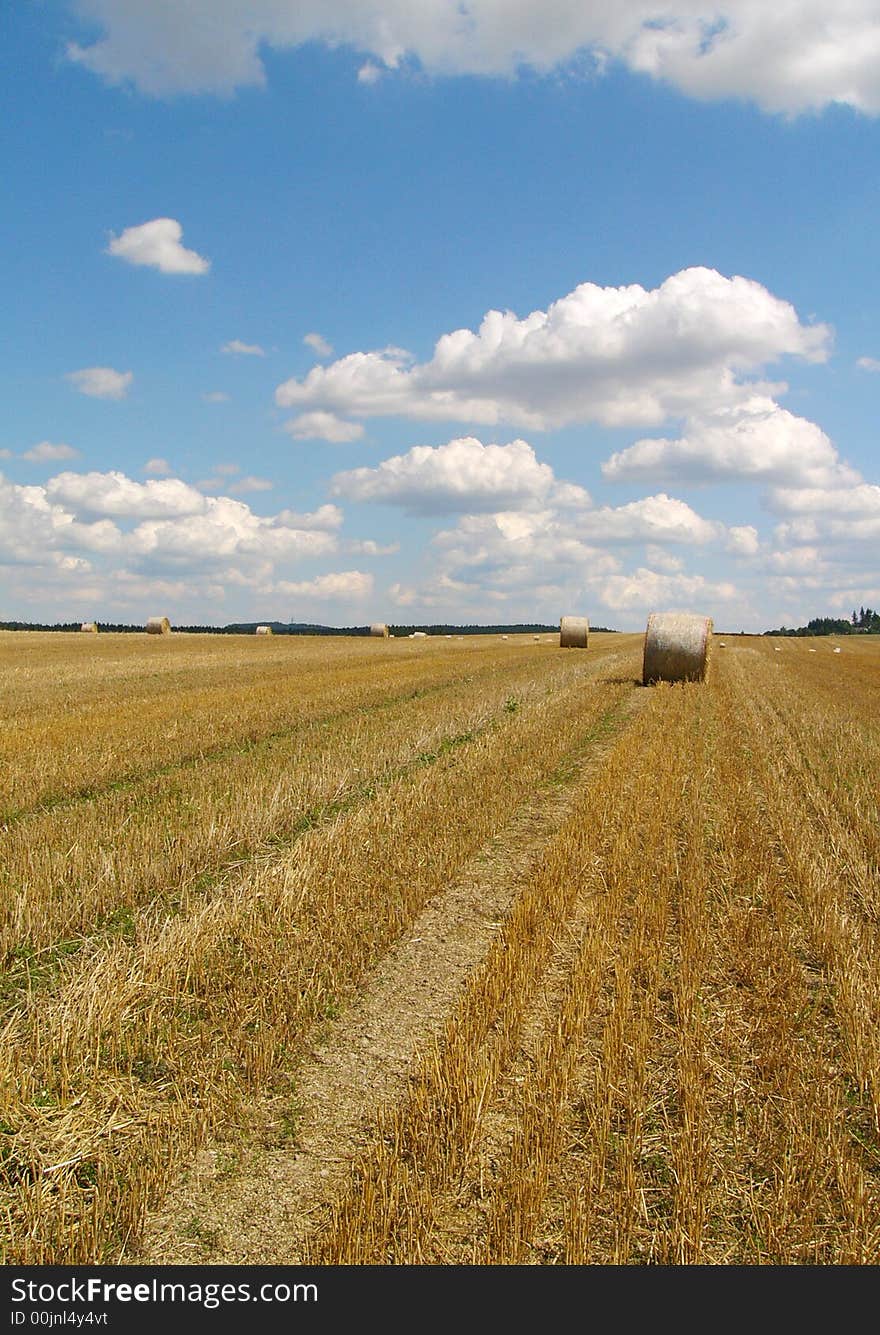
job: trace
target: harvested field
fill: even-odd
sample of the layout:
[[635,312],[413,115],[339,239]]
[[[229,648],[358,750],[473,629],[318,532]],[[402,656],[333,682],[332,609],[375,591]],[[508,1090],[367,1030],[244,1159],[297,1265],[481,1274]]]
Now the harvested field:
[[880,708],[880,642],[853,636],[835,656],[828,641],[729,636],[706,681],[641,686],[643,636],[594,633],[580,655],[528,636],[381,640],[354,637],[134,636],[0,633],[0,682],[4,703],[0,936],[4,1044],[0,1050],[0,1258],[14,1264],[875,1264],[880,1256]]

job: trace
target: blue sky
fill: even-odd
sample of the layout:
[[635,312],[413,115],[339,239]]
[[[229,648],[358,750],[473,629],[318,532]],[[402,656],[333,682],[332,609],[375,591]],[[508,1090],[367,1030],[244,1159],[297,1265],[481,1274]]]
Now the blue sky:
[[723,630],[759,630],[880,604],[880,473],[875,434],[880,393],[880,270],[876,258],[880,187],[880,5],[857,0],[832,7],[809,0],[592,4],[577,0],[423,0],[44,0],[17,0],[6,16],[4,76],[9,111],[0,130],[4,421],[0,433],[0,619],[136,621],[163,614],[180,625],[281,618],[330,624],[553,621],[568,613],[622,629],[642,629],[649,611],[679,608],[710,615]]

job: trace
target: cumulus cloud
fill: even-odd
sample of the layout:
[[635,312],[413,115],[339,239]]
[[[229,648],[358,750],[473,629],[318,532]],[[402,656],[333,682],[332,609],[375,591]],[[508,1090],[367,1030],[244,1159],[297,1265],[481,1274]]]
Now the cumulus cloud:
[[686,481],[690,482],[755,481],[823,486],[851,484],[859,475],[842,461],[829,438],[817,425],[782,408],[770,398],[757,395],[736,406],[689,418],[686,433],[678,439],[645,438],[612,455],[602,466],[602,473],[609,481]]
[[23,452],[22,458],[35,462],[71,460],[79,457],[79,452],[73,447],[65,443],[55,443],[47,441],[43,441]]
[[361,438],[365,432],[362,424],[346,421],[330,412],[320,410],[302,414],[285,424],[285,429],[296,439],[321,439],[331,443],[347,443]]
[[184,564],[250,559],[273,562],[325,555],[336,550],[336,538],[325,529],[291,526],[282,516],[266,517],[255,515],[245,503],[228,497],[201,497],[204,509],[184,521],[153,519],[139,524],[128,536],[128,545],[133,554],[163,563]]
[[273,586],[273,591],[289,596],[306,598],[359,599],[372,593],[374,581],[371,574],[353,570],[324,574],[307,581],[298,582],[280,581]]
[[160,477],[169,475],[173,470],[165,458],[155,457],[148,460],[144,466],[143,471],[147,475]]
[[668,574],[640,567],[632,572],[608,577],[597,591],[600,603],[607,608],[617,611],[629,611],[640,609],[645,612],[661,607],[669,610],[700,611],[719,602],[731,602],[741,595],[736,585],[727,580],[713,581],[699,574]]
[[222,346],[221,351],[226,354],[264,357],[265,353],[264,349],[258,344],[248,344],[238,339],[234,339],[229,341]]
[[154,0],[77,0],[82,16],[100,29],[88,44],[69,43],[67,56],[114,83],[131,81],[147,94],[160,95],[205,92],[228,94],[240,87],[265,85],[267,75],[260,52],[263,46],[280,51],[312,42],[347,46],[369,59],[358,69],[361,82],[374,80],[373,69],[393,70],[414,61],[430,74],[514,77],[523,69],[542,75],[563,68],[595,76],[618,64],[704,100],[735,97],[752,99],[769,112],[798,113],[840,102],[870,114],[880,111],[880,63],[874,0],[850,0],[835,7],[831,20],[826,0],[779,0],[771,6],[754,0],[691,0],[619,0],[614,4],[584,4],[582,0],[544,0],[544,4],[491,0],[421,0],[361,0],[228,0],[218,9],[215,0],[189,0],[185,6],[156,5]]
[[332,345],[319,333],[315,332],[310,332],[305,335],[303,339],[303,343],[309,346],[320,357],[328,357],[332,355],[334,350]]
[[109,367],[96,366],[78,370],[66,374],[65,378],[82,394],[102,399],[121,400],[126,396],[134,377],[131,371],[121,372]]
[[382,76],[382,69],[371,61],[366,61],[359,69],[357,75],[358,82],[365,85],[372,85],[379,81]]
[[832,333],[827,326],[802,324],[794,308],[753,280],[696,266],[673,275],[652,291],[637,285],[608,289],[586,282],[547,307],[519,319],[513,312],[488,311],[477,332],[461,328],[439,338],[430,361],[418,365],[398,348],[354,353],[278,385],[274,396],[279,407],[363,417],[397,415],[423,420],[468,420],[492,425],[502,421],[539,431],[578,422],[598,422],[608,426],[657,425],[665,420],[737,406],[768,388],[741,379],[788,355],[819,362],[828,356]]
[[561,490],[566,503],[590,504],[587,492],[570,484],[560,489],[549,465],[539,462],[531,446],[520,438],[506,445],[484,444],[474,437],[457,438],[440,447],[416,446],[405,454],[391,457],[374,468],[364,467],[336,474],[330,485],[330,492],[353,500],[379,502],[402,506],[408,513],[424,515],[542,507]]
[[862,356],[857,359],[856,365],[860,368],[872,372],[876,372],[880,371],[880,360],[869,356]]
[[46,493],[49,498],[82,513],[118,517],[190,516],[204,512],[206,499],[194,488],[178,479],[169,478],[138,483],[119,471],[101,472],[94,471],[87,473],[62,472],[46,483]]
[[185,248],[181,243],[183,231],[181,224],[176,219],[163,217],[127,228],[118,237],[111,234],[111,239],[106,249],[107,253],[134,265],[154,268],[165,274],[187,274],[202,275],[209,271],[211,262],[194,251]]

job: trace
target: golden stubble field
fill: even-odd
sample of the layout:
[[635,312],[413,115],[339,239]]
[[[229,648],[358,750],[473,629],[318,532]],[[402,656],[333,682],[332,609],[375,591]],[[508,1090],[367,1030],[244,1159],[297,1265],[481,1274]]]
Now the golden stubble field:
[[588,650],[560,650],[557,636],[404,639],[38,634],[0,633],[0,970],[0,1257],[5,1263],[618,1264],[877,1264],[880,1253],[880,641],[716,637],[707,683],[641,687],[641,635],[591,634]]

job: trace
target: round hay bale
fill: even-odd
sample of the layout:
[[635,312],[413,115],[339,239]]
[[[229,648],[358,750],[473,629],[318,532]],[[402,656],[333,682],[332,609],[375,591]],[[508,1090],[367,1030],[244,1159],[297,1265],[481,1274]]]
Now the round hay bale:
[[575,616],[563,616],[560,620],[560,647],[588,648],[589,623],[587,618]]
[[427,638],[427,633],[422,631],[415,631],[411,633],[410,638],[414,638],[418,639]]
[[162,635],[171,633],[171,627],[169,619],[164,616],[158,617],[154,616],[149,618],[146,624],[146,632],[149,634],[160,634]]
[[82,622],[80,629],[81,632],[92,633],[98,633],[98,626],[96,622]]
[[255,634],[259,636],[265,636],[272,635],[273,631],[271,625],[258,625],[255,630]]
[[369,630],[370,637],[377,637],[386,638],[390,636],[389,626],[385,623],[371,623]]
[[841,650],[839,646],[835,646],[832,651],[833,653],[838,654],[842,651]]
[[705,681],[709,662],[709,648],[713,627],[712,618],[692,614],[671,612],[649,614],[645,637],[643,663],[643,685],[659,682]]

